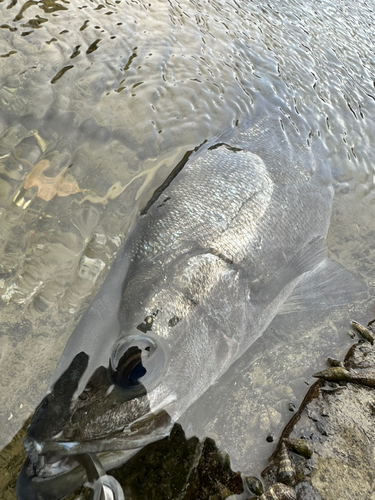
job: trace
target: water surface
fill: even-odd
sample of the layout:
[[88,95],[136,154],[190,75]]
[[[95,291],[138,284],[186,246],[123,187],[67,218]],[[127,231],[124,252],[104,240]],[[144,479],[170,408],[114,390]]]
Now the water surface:
[[264,440],[269,433],[277,434],[290,416],[289,403],[298,405],[314,371],[322,366],[325,357],[345,354],[349,344],[346,325],[352,316],[363,323],[372,318],[375,278],[374,274],[375,156],[373,151],[375,104],[374,5],[368,2],[330,1],[299,2],[173,1],[60,2],[56,1],[0,2],[0,222],[1,394],[1,446],[6,444],[33,410],[46,389],[51,374],[67,340],[86,305],[100,285],[126,233],[155,190],[184,156],[203,142],[240,125],[246,119],[257,121],[264,114],[273,114],[288,141],[293,128],[308,147],[320,149],[331,164],[335,196],[328,242],[328,254],[363,281],[368,294],[360,301],[331,311],[277,317],[261,340],[231,368],[226,377],[208,391],[181,419],[188,434],[209,435],[231,456],[233,468],[258,473],[274,446]]

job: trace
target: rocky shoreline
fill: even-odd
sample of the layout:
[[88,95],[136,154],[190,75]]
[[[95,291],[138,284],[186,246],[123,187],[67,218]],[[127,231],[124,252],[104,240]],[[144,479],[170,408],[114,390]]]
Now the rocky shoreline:
[[[269,499],[286,500],[290,499],[305,500],[321,500],[352,499],[375,500],[375,475],[373,469],[375,454],[375,354],[370,323],[364,331],[368,338],[360,332],[361,339],[350,348],[343,362],[336,360],[328,359],[329,368],[314,375],[319,379],[309,390],[299,409],[284,429],[275,452],[270,458],[271,464],[262,474],[266,491],[259,499],[264,500]],[[274,493],[276,483],[284,483],[285,487],[279,487],[280,492]]]

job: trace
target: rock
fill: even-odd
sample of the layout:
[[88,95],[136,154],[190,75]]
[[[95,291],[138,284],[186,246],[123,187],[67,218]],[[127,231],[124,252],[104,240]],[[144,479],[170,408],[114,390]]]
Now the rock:
[[[306,399],[283,432],[276,452],[272,457],[274,464],[262,473],[266,484],[272,484],[280,460],[287,446],[290,451],[291,462],[295,470],[296,484],[294,489],[298,500],[333,500],[374,499],[375,481],[373,471],[375,440],[374,411],[375,389],[371,384],[375,365],[375,349],[368,343],[358,342],[349,351],[345,358],[345,369],[340,367],[330,368],[327,372],[339,371],[344,374],[347,382],[344,387],[335,382],[335,376],[326,377],[310,400]],[[303,444],[301,451],[296,444]]]

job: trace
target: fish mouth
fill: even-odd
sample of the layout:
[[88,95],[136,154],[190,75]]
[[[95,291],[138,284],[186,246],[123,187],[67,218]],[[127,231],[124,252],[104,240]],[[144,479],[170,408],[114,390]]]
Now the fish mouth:
[[17,500],[60,500],[84,484],[94,489],[109,488],[113,491],[118,490],[117,495],[107,496],[116,500],[120,500],[122,490],[113,477],[107,475],[106,471],[120,466],[124,463],[135,453],[148,444],[168,436],[173,425],[172,419],[165,410],[150,414],[128,426],[122,432],[86,442],[67,442],[51,441],[39,442],[28,435],[23,442],[27,458],[21,470],[17,483]]
[[124,499],[123,491],[120,485],[113,477],[106,474],[106,470],[121,465],[131,456],[122,451],[115,454],[85,454],[69,457],[65,457],[55,462],[47,463],[43,456],[39,457],[37,464],[33,463],[31,457],[27,458],[22,468],[17,481],[17,500],[61,500],[84,484],[94,491],[94,498],[120,500]]

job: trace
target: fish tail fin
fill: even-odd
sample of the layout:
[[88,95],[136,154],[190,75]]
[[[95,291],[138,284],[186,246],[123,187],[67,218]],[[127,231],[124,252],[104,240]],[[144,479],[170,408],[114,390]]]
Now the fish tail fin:
[[284,303],[278,313],[282,314],[312,310],[323,310],[353,302],[363,297],[366,290],[365,286],[359,279],[337,262],[326,257],[313,271],[307,273],[296,286],[292,293]]
[[325,258],[326,249],[325,240],[321,237],[315,237],[306,245],[273,277],[269,281],[260,292],[257,297],[257,302],[263,303],[266,306],[272,302],[286,286],[302,275],[315,269]]

